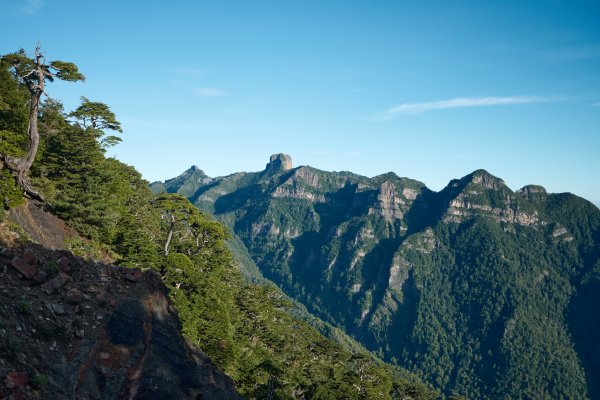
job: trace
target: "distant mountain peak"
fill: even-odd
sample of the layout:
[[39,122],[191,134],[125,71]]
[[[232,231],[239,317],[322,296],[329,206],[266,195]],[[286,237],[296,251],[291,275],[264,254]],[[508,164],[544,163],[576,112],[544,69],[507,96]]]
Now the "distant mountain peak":
[[265,170],[268,171],[285,171],[289,170],[293,168],[292,159],[288,154],[281,153],[271,155],[269,163],[266,165]]
[[527,185],[522,188],[518,190],[517,191],[516,193],[528,199],[532,200],[536,198],[543,197],[547,195],[547,191],[546,190],[543,186],[535,185]]
[[193,195],[198,188],[213,181],[213,179],[206,175],[207,174],[196,165],[192,165],[191,167],[178,176],[167,180],[163,182],[153,182],[150,187],[153,192],[158,193],[164,192],[171,193],[178,193],[187,197]]
[[485,189],[494,189],[496,190],[503,186],[505,186],[505,182],[501,179],[493,175],[487,171],[483,169],[478,169],[466,177],[470,182],[475,184],[480,185]]
[[192,165],[189,169],[185,170],[179,177],[205,177],[207,176],[203,170],[201,169],[196,165]]

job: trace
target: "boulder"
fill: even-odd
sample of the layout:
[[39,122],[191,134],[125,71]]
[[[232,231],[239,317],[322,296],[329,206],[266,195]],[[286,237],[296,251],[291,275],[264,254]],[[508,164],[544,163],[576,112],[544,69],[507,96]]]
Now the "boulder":
[[22,259],[29,264],[34,265],[38,264],[38,258],[33,249],[29,248],[25,249],[22,255]]
[[14,390],[18,389],[26,385],[28,381],[28,376],[27,372],[20,372],[14,371],[7,374],[5,381],[6,388]]
[[13,258],[10,264],[13,267],[23,275],[26,279],[32,279],[36,275],[37,269],[33,266],[17,256]]
[[42,285],[42,289],[46,294],[50,294],[70,280],[70,277],[66,274],[62,272],[60,272],[57,276]]

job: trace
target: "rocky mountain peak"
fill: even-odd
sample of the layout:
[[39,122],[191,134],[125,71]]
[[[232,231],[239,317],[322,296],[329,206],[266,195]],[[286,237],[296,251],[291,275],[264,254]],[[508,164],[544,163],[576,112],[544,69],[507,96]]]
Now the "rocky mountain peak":
[[154,182],[149,186],[154,193],[160,193],[164,192],[173,193],[178,193],[187,197],[193,195],[200,186],[211,182],[214,180],[206,175],[207,174],[196,165],[192,165],[189,169],[185,170],[181,175],[163,182]]
[[192,165],[189,169],[185,171],[182,175],[187,176],[207,176],[203,170],[201,169],[196,165]]
[[492,189],[496,190],[505,185],[503,180],[491,174],[487,171],[483,169],[478,169],[468,176],[471,183],[473,183],[481,186],[485,189]]
[[280,171],[285,171],[289,170],[293,168],[292,163],[292,159],[288,154],[281,153],[271,155],[269,163],[266,166],[265,170]]
[[543,186],[535,185],[527,185],[522,188],[518,190],[517,191],[516,193],[530,200],[533,200],[547,195],[547,191],[546,190]]
[[461,222],[474,216],[487,216],[499,222],[507,222],[527,226],[534,225],[540,222],[539,214],[535,211],[527,211],[519,205],[520,196],[518,196],[506,185],[502,179],[496,177],[484,170],[480,169],[458,180],[453,180],[443,191],[450,198],[447,210],[444,217],[444,221]]

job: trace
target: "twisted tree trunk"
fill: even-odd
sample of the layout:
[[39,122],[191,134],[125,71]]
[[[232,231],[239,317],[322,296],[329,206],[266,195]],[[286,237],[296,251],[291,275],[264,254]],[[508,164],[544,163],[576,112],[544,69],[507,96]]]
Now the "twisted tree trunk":
[[16,171],[17,182],[26,193],[28,196],[42,200],[41,195],[32,188],[29,182],[28,173],[35,159],[39,146],[38,116],[40,99],[43,92],[43,81],[42,81],[39,89],[37,88],[30,90],[31,94],[31,101],[29,117],[29,123],[28,134],[29,138],[28,142],[26,155],[22,158],[17,160]]
[[30,184],[28,176],[29,171],[34,161],[39,147],[40,137],[38,129],[38,117],[40,100],[45,88],[45,77],[50,74],[43,69],[43,64],[41,60],[43,56],[38,45],[35,52],[35,69],[29,72],[25,80],[31,96],[29,116],[28,133],[29,138],[25,156],[21,158],[17,158],[6,155],[3,158],[5,166],[12,172],[16,179],[18,184],[28,197],[42,201],[44,200],[40,193],[35,190]]
[[51,83],[54,79],[59,79],[72,82],[85,80],[84,75],[79,72],[77,67],[74,63],[59,61],[53,61],[47,64],[39,43],[37,44],[34,58],[30,58],[22,51],[2,56],[1,59],[12,64],[18,82],[28,88],[31,96],[28,133],[29,138],[25,156],[21,158],[0,154],[0,168],[7,167],[15,177],[19,185],[24,191],[27,196],[43,201],[42,196],[32,188],[28,178],[28,174],[37,154],[40,138],[38,127],[38,115],[41,97],[45,92],[45,83],[47,78]]

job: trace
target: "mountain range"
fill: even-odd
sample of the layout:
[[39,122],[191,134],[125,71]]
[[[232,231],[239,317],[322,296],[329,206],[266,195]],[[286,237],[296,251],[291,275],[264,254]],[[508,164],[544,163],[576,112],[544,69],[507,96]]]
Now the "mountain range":
[[447,394],[476,398],[600,398],[600,313],[600,210],[591,203],[570,193],[552,194],[540,186],[529,185],[515,191],[483,169],[451,181],[442,191],[429,190],[422,182],[388,173],[370,178],[347,172],[327,172],[308,166],[293,167],[290,155],[274,154],[263,171],[211,178],[195,165],[176,178],[150,184],[154,192],[178,193],[228,226],[233,235],[232,246],[247,276],[269,279],[291,297],[304,305],[311,314],[341,329],[388,362],[405,367]]

